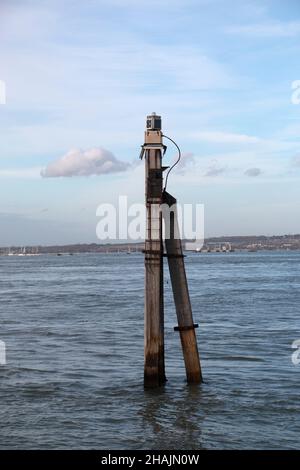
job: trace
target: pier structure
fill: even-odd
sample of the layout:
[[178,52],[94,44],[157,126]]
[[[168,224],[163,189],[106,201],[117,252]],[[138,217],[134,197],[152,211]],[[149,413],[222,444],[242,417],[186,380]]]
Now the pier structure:
[[[185,269],[182,245],[179,235],[177,215],[177,200],[163,188],[163,172],[169,168],[162,165],[162,159],[167,147],[163,144],[163,138],[169,138],[163,135],[161,127],[161,117],[154,113],[147,117],[144,143],[141,152],[140,157],[145,159],[145,193],[146,215],[145,264],[145,300],[144,323],[144,387],[156,387],[162,385],[166,380],[164,350],[164,303],[163,280],[163,258],[167,256],[178,324],[174,330],[179,332],[183,353],[188,383],[200,383],[202,379],[195,329],[198,325],[194,324]],[[163,221],[168,235],[163,241]],[[163,206],[170,209],[166,211],[162,210]]]

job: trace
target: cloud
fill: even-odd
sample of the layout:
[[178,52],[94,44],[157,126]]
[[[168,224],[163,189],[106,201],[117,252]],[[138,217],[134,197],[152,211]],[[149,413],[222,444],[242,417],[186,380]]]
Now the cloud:
[[251,177],[255,177],[259,176],[262,172],[263,171],[259,168],[250,168],[248,169],[243,173],[247,176]]
[[246,135],[244,134],[230,133],[219,131],[205,131],[201,132],[196,132],[191,134],[190,137],[198,141],[211,142],[209,143],[236,144],[241,144],[258,143],[261,141],[258,137]]
[[184,173],[187,167],[192,166],[196,165],[195,164],[194,154],[190,152],[185,152],[181,154],[181,158],[176,167],[175,167],[178,172]]
[[218,166],[218,164],[215,160],[215,162],[213,162],[206,172],[204,176],[207,177],[213,177],[218,176],[222,174],[227,170],[225,169],[227,168]]
[[49,164],[45,169],[41,171],[41,176],[46,178],[53,177],[62,177],[85,176],[106,174],[126,171],[130,166],[130,164],[119,160],[110,152],[103,148],[92,148],[87,150],[75,149],[70,150],[67,154],[55,161]]
[[[113,0],[115,6],[122,5],[121,9],[103,8],[101,0],[91,2],[92,6],[86,7],[84,2],[72,1],[72,15],[68,14],[68,7],[57,0],[40,2],[28,0],[24,6],[20,0],[7,0],[9,16],[1,26],[0,37],[5,47],[1,53],[1,77],[9,86],[9,108],[4,112],[9,113],[1,123],[1,134],[6,136],[1,141],[1,152],[6,154],[7,161],[12,157],[28,159],[45,154],[61,155],[61,149],[76,147],[89,148],[91,142],[102,142],[110,148],[117,143],[125,151],[132,152],[132,142],[140,140],[142,134],[140,130],[146,114],[154,109],[163,111],[163,116],[170,116],[175,124],[192,127],[191,119],[195,119],[198,127],[210,115],[218,112],[216,90],[236,89],[240,78],[223,60],[215,59],[213,53],[207,54],[206,48],[193,43],[183,44],[180,29],[176,32],[175,23],[181,24],[181,14],[177,19],[174,14],[156,18],[157,31],[163,31],[170,20],[175,32],[170,41],[152,41],[152,35],[139,27],[140,22],[136,16],[136,27],[132,28],[124,20],[121,27],[114,27],[113,17],[130,17],[130,4],[134,9],[135,15],[142,4],[147,9],[147,0]],[[189,2],[199,5],[200,0],[175,0],[176,4],[186,9]],[[168,9],[169,4],[164,0],[155,0],[155,7]],[[194,93],[194,90],[212,90],[213,94]],[[76,29],[76,42],[71,34]],[[154,63],[156,72],[152,73]],[[210,0],[201,0],[204,4]],[[114,147],[117,155],[118,147]]]
[[292,160],[292,166],[295,167],[300,167],[300,154],[295,156],[294,156]]
[[300,34],[300,21],[288,22],[278,22],[271,22],[232,26],[228,28],[226,28],[226,32],[234,34],[240,34],[249,36],[260,37],[292,37],[296,36]]
[[30,167],[28,168],[15,168],[9,169],[11,168],[5,169],[0,169],[0,177],[9,178],[36,178],[40,178],[41,167]]

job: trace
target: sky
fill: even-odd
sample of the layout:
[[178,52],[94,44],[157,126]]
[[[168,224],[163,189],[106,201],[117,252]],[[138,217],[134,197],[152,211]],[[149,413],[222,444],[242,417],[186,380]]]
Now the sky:
[[[175,0],[171,1],[159,0],[91,0],[87,2],[76,0],[0,0],[0,81],[5,84],[5,104],[0,104],[0,246],[96,242],[97,208],[102,203],[117,204],[119,195],[127,195],[130,203],[142,203],[144,199],[144,167],[139,160],[140,146],[143,142],[146,115],[155,111],[162,116],[163,132],[176,140],[182,151],[182,161],[169,177],[168,189],[181,203],[205,204],[205,236],[277,234],[300,233],[300,2],[296,0]],[[168,147],[164,164],[173,163],[177,151],[167,142]]]

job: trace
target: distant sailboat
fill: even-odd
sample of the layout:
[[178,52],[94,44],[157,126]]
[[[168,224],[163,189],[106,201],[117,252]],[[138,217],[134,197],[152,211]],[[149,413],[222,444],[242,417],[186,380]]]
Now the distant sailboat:
[[26,256],[26,249],[24,246],[22,250],[18,255],[19,256]]

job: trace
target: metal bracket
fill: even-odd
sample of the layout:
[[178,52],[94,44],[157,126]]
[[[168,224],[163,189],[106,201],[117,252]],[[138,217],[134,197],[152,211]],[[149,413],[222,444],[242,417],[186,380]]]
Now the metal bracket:
[[167,148],[167,146],[162,144],[144,144],[142,145],[141,146],[141,150],[139,158],[142,160],[145,152],[145,150],[149,150],[154,148],[155,149],[161,149],[163,152],[163,156],[165,155]]
[[186,326],[178,326],[174,327],[174,331],[187,331],[193,329],[198,328],[199,325],[197,324],[192,324],[194,325]]

